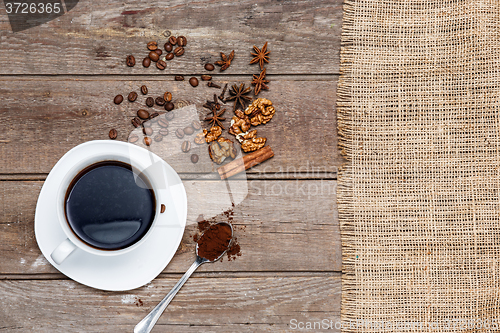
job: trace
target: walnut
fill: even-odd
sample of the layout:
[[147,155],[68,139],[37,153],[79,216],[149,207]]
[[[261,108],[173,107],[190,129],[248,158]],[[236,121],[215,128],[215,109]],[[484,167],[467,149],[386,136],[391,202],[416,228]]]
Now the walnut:
[[198,144],[209,143],[217,139],[222,133],[222,129],[218,126],[214,126],[210,129],[210,133],[205,129],[197,135],[194,141]]
[[237,138],[241,143],[242,150],[245,152],[251,152],[257,150],[261,148],[265,145],[267,139],[262,137],[257,139],[256,135],[257,131],[253,130],[246,133],[238,135]]
[[222,164],[224,160],[228,157],[234,159],[236,156],[236,149],[232,141],[221,136],[218,140],[211,143],[208,148],[210,157],[214,162],[218,164]]
[[254,100],[250,106],[248,106],[244,113],[250,118],[251,125],[256,126],[261,124],[265,124],[271,120],[275,113],[275,109],[270,100],[263,98],[259,98]]
[[240,110],[236,110],[235,113],[231,121],[231,126],[229,130],[229,133],[233,135],[237,135],[246,132],[250,129],[251,125],[249,117],[242,111]]

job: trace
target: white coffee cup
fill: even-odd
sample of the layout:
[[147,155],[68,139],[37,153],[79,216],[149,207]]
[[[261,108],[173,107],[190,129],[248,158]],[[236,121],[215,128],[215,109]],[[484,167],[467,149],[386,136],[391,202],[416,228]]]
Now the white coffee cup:
[[[175,209],[169,188],[168,180],[175,178],[170,175],[175,172],[173,169],[165,167],[165,163],[160,163],[159,159],[160,158],[144,149],[132,145],[130,153],[118,152],[112,154],[106,153],[100,153],[89,156],[83,156],[78,162],[74,163],[69,172],[63,178],[56,195],[57,207],[57,216],[61,227],[67,238],[57,245],[50,255],[53,261],[60,266],[74,251],[79,249],[97,256],[113,256],[120,255],[133,250],[142,245],[156,228],[161,225],[168,225],[168,221],[165,220],[166,215],[175,215]],[[84,169],[96,163],[105,161],[116,161],[125,163],[131,165],[135,174],[142,174],[150,183],[154,194],[156,207],[153,221],[147,232],[137,241],[131,245],[123,249],[113,250],[100,249],[89,245],[80,239],[71,228],[67,220],[64,207],[65,205],[66,193],[73,179]],[[171,210],[163,214],[160,212],[162,203],[166,206],[166,210]]]

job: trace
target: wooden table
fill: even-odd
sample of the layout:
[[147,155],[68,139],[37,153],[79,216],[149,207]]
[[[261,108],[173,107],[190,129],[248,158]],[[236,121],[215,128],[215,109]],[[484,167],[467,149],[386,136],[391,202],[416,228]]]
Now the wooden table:
[[[195,245],[190,236],[196,231],[191,202],[186,231],[177,253],[165,270],[147,286],[126,292],[104,292],[81,285],[61,274],[45,260],[36,243],[33,226],[36,201],[47,174],[62,155],[76,145],[90,140],[107,139],[110,128],[118,129],[118,140],[125,140],[131,129],[130,120],[136,109],[124,102],[119,108],[111,102],[116,93],[125,94],[143,84],[150,86],[153,96],[171,90],[175,100],[185,100],[200,105],[215,92],[203,84],[196,88],[173,80],[174,74],[204,75],[203,63],[219,60],[219,52],[236,51],[236,58],[226,72],[214,71],[214,82],[249,83],[259,67],[248,65],[253,44],[260,47],[268,40],[272,59],[267,69],[271,89],[260,94],[274,102],[278,112],[269,124],[259,127],[259,134],[266,136],[275,153],[275,158],[248,171],[249,194],[235,209],[238,225],[246,227],[237,233],[243,255],[235,260],[202,266],[185,285],[160,319],[153,332],[273,332],[292,331],[291,320],[302,322],[340,319],[341,250],[336,197],[337,168],[344,162],[337,148],[336,101],[336,84],[338,77],[342,5],[341,0],[271,1],[195,1],[181,0],[163,1],[115,0],[101,1],[81,0],[77,7],[62,17],[36,28],[12,34],[3,6],[0,12],[0,111],[3,129],[0,133],[0,332],[129,332],[167,293],[193,261]],[[188,37],[187,53],[170,63],[165,71],[140,66],[148,40],[165,40],[164,31]],[[126,67],[124,61],[127,54],[136,54],[138,64],[133,68]]]

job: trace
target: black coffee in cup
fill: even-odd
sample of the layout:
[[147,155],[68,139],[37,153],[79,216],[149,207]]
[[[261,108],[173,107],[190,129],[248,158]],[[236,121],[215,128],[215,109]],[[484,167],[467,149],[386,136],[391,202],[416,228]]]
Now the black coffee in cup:
[[117,161],[104,161],[93,164],[81,171],[72,181],[67,191],[65,199],[65,215],[70,227],[77,237],[90,246],[105,250],[114,250],[126,248],[138,242],[149,230],[154,220],[156,204],[154,193],[148,179],[142,174],[137,174],[129,164]]

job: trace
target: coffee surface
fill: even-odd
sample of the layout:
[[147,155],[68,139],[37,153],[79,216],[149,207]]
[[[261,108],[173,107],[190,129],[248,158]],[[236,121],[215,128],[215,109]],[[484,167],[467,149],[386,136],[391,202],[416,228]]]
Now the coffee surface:
[[68,189],[65,201],[65,212],[68,223],[75,234],[84,242],[99,249],[112,250],[125,248],[132,245],[141,239],[148,231],[154,219],[156,204],[154,194],[148,181],[143,175],[139,176],[134,172],[129,164],[116,161],[107,161],[94,164],[81,171],[74,179]]

